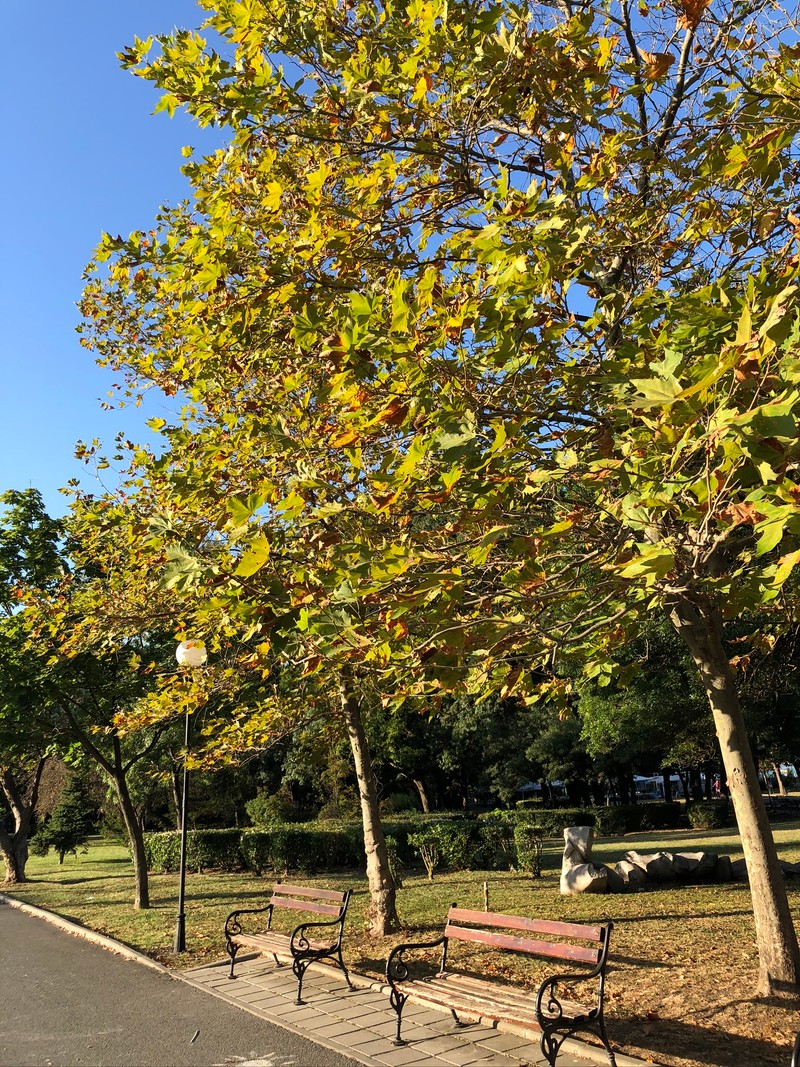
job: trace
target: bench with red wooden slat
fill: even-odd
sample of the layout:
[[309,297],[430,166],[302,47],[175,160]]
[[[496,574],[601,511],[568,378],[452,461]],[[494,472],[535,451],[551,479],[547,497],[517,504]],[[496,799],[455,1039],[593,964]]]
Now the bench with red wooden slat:
[[[450,1010],[457,1025],[462,1025],[459,1014],[478,1020],[513,1024],[541,1031],[541,1048],[549,1064],[554,1065],[564,1037],[579,1030],[595,1030],[602,1040],[612,1067],[616,1061],[605,1031],[603,1012],[604,982],[611,922],[591,925],[457,908],[453,905],[448,913],[443,935],[434,942],[396,946],[387,962],[386,973],[390,986],[390,1002],[397,1014],[397,1044],[403,1044],[400,1036],[403,1005],[409,997],[426,1006]],[[547,977],[535,998],[525,990],[464,973],[453,966],[452,957],[457,942],[466,942],[492,950],[510,951],[533,957],[565,961],[565,965],[584,965],[587,970]],[[408,950],[442,948],[440,972],[434,976],[411,976],[403,956]],[[577,1003],[556,993],[556,985],[596,979],[597,997],[593,1006]]]
[[[305,971],[311,963],[328,959],[342,969],[349,987],[353,988],[342,958],[342,935],[351,891],[342,892],[280,883],[276,883],[265,906],[253,909],[240,909],[230,913],[225,924],[226,950],[231,959],[230,979],[234,978],[234,965],[237,954],[243,948],[253,949],[262,954],[271,954],[279,965],[279,956],[291,961],[293,971],[298,978],[297,1003],[302,1003],[302,984]],[[302,921],[290,934],[272,929],[272,921],[276,909],[329,917],[323,920]],[[241,917],[266,914],[266,928],[258,930],[244,930]]]

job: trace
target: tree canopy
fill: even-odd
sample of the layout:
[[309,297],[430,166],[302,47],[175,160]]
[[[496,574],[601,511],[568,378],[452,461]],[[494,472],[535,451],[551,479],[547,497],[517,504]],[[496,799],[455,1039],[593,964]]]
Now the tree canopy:
[[198,592],[196,619],[220,644],[239,643],[253,667],[268,673],[283,658],[329,694],[345,675],[391,704],[457,692],[567,701],[579,675],[601,684],[620,674],[620,657],[654,612],[667,616],[692,656],[712,711],[748,860],[765,990],[797,982],[800,960],[725,644],[726,621],[757,608],[771,610],[772,626],[750,635],[753,646],[769,645],[794,610],[792,570],[800,558],[797,515],[800,394],[797,217],[785,207],[797,200],[798,49],[773,30],[791,17],[773,4],[688,0],[656,4],[459,0],[301,0],[203,0],[211,39],[187,30],[129,46],[122,63],[161,90],[159,107],[229,128],[229,147],[185,165],[193,197],[160,213],[152,230],[102,240],[83,295],[84,339],[104,363],[122,372],[132,393],[153,386],[187,401],[178,420],[151,424],[164,435],[164,454],[131,449],[131,486],[150,525],[150,550],[170,554],[166,585]]

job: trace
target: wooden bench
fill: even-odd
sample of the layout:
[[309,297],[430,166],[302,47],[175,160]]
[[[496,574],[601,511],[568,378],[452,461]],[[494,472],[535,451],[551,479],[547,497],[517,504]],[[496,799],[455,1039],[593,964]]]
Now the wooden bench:
[[[403,1006],[409,997],[423,1005],[450,1011],[456,1026],[466,1025],[458,1015],[514,1024],[541,1031],[541,1050],[552,1067],[565,1038],[579,1031],[595,1031],[603,1043],[611,1066],[617,1064],[607,1036],[603,1013],[603,997],[608,946],[612,923],[586,925],[459,909],[454,904],[449,910],[443,935],[433,942],[401,944],[392,951],[385,967],[390,990],[390,1002],[397,1015],[396,1044],[402,1044],[401,1027]],[[454,970],[451,959],[453,942],[469,942],[504,950],[585,965],[585,971],[552,974],[542,982],[536,994],[468,974],[465,967]],[[411,976],[404,955],[412,950],[433,949],[442,946],[438,973]],[[558,986],[592,979],[593,1005],[587,1006],[560,998]]]
[[[311,963],[329,959],[341,968],[350,989],[354,989],[343,961],[341,945],[344,925],[351,891],[342,892],[277,883],[266,906],[253,909],[240,909],[229,913],[225,923],[226,950],[231,959],[230,979],[235,978],[234,971],[235,960],[239,951],[244,948],[273,956],[277,965],[281,966],[279,956],[291,961],[293,971],[298,981],[296,1003],[301,1005],[303,976]],[[298,925],[289,933],[271,929],[276,908],[329,916],[327,920],[307,921]],[[266,913],[266,923],[260,931],[245,932],[240,917]],[[323,929],[330,929],[330,938],[323,934]]]

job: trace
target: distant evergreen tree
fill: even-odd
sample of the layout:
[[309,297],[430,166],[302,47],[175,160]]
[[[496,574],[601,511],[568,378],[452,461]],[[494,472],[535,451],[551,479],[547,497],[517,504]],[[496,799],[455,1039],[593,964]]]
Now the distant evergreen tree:
[[38,855],[46,855],[50,848],[55,850],[59,857],[59,864],[63,863],[64,857],[67,853],[76,854],[79,848],[86,844],[93,828],[94,811],[84,783],[76,776],[72,776],[68,782],[57,805],[49,818],[37,833],[32,843],[33,851]]

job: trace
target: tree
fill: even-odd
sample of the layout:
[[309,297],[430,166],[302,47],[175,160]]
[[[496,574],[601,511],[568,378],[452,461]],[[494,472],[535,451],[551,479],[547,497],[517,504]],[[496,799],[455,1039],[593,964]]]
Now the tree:
[[47,731],[40,728],[30,713],[27,684],[32,665],[25,653],[26,636],[20,618],[20,599],[25,583],[36,581],[44,588],[53,586],[64,573],[60,545],[63,534],[63,524],[48,517],[39,491],[30,489],[23,491],[10,490],[0,494],[0,503],[4,508],[0,525],[0,792],[7,808],[11,826],[7,826],[0,807],[0,849],[5,867],[5,881],[15,883],[26,881],[25,869],[28,852],[28,838],[37,802],[40,784],[52,738]]
[[[612,678],[643,620],[665,614],[693,658],[714,721],[749,869],[763,993],[797,984],[800,956],[726,648],[726,620],[765,608],[778,632],[794,603],[788,577],[798,560],[798,222],[784,207],[796,201],[797,54],[772,34],[771,7],[675,0],[677,26],[658,9],[631,11],[627,0],[586,5],[467,0],[361,3],[221,0],[209,8],[209,24],[235,54],[226,58],[188,31],[128,48],[122,62],[162,89],[161,106],[229,127],[229,148],[186,166],[193,202],[163,211],[153,231],[102,240],[85,292],[86,339],[101,361],[125,373],[132,393],[151,385],[190,398],[181,420],[164,429],[169,460],[132,451],[131,490],[180,529],[205,530],[195,541],[157,522],[172,553],[173,580],[213,588],[221,609],[273,640],[310,674],[346,672],[390,703],[460,691],[568,700],[570,684],[552,668],[567,659],[600,683]],[[356,708],[349,684],[342,707]]]
[[76,854],[78,849],[86,844],[93,829],[94,813],[85,788],[79,777],[73,774],[69,779],[58,803],[50,816],[38,830],[33,841],[33,849],[36,854],[45,855],[51,848],[58,854],[59,864],[63,864],[65,854]]

